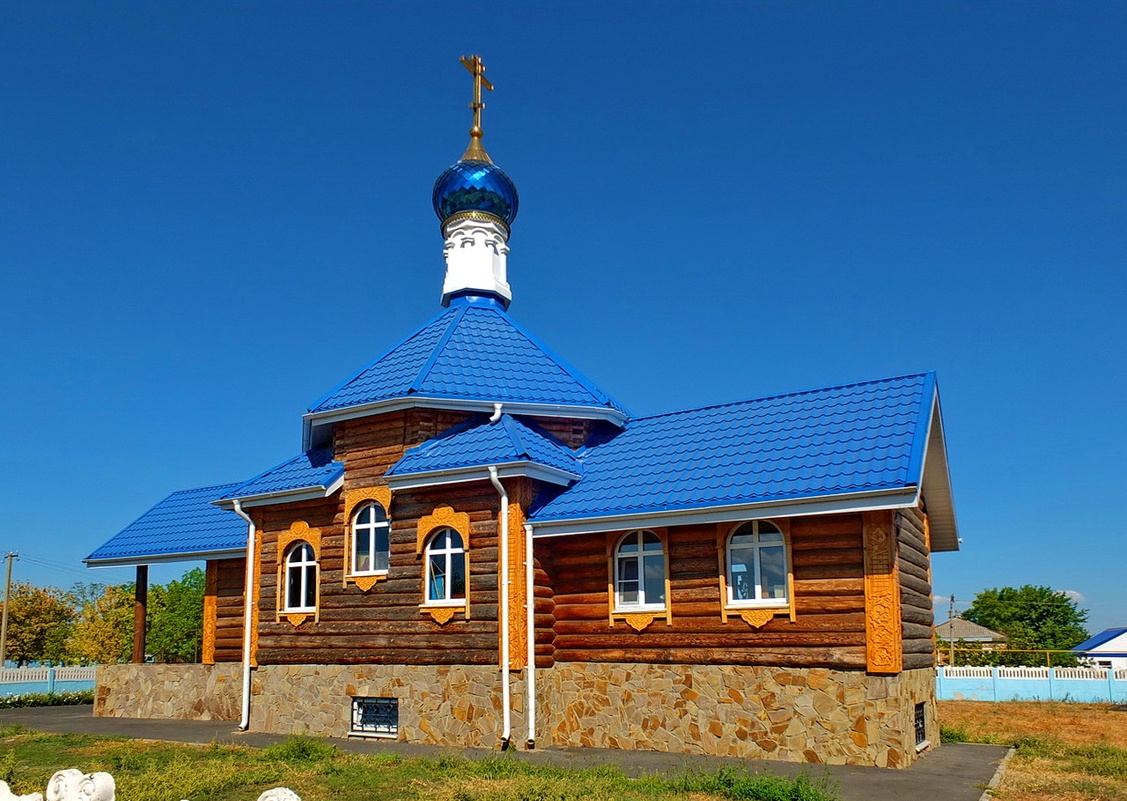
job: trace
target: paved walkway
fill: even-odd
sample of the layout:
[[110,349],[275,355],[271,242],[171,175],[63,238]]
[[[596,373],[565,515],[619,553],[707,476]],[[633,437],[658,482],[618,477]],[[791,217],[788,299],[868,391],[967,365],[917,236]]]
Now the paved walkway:
[[[751,772],[793,776],[804,772],[814,778],[826,776],[837,786],[844,801],[978,801],[1008,749],[1004,746],[948,744],[922,756],[909,769],[895,770],[849,766],[828,766],[671,754],[648,751],[624,751],[600,749],[547,748],[513,752],[514,758],[569,767],[616,764],[628,775],[673,772],[689,767],[710,771],[726,765],[742,766]],[[286,739],[279,735],[238,732],[231,722],[102,718],[92,717],[90,706],[0,710],[0,725],[19,724],[34,730],[57,733],[80,733],[205,744],[215,742],[261,747]],[[454,753],[475,758],[497,753],[478,749],[459,749],[375,740],[332,740],[342,750],[360,753],[396,752],[404,756],[431,756]]]

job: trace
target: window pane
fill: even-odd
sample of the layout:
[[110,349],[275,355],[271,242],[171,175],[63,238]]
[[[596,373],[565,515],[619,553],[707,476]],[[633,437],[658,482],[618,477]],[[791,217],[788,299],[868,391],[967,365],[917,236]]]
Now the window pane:
[[372,506],[369,505],[362,508],[357,515],[356,520],[359,525],[366,525],[371,523]]
[[754,542],[754,534],[750,532],[745,532],[741,531],[732,535],[730,542],[731,547],[734,548],[750,545]]
[[776,531],[765,530],[761,527],[759,538],[761,543],[768,544],[781,544],[783,540],[782,534]]
[[370,571],[372,569],[371,558],[371,541],[368,530],[362,530],[356,533],[355,542],[355,570],[362,572]]
[[732,548],[729,556],[731,569],[730,574],[730,587],[731,597],[733,601],[754,599],[754,549],[746,548]]
[[660,539],[652,532],[644,532],[642,536],[643,540],[643,550],[647,552],[658,552],[662,551],[662,544]]
[[787,598],[786,583],[785,548],[774,547],[760,548],[760,564],[763,598],[782,599]]
[[626,606],[631,605],[635,605],[639,603],[639,583],[636,581],[625,581],[619,583],[618,591],[618,604]]
[[428,600],[437,601],[446,600],[445,567],[445,560],[443,556],[433,555],[429,558],[430,570],[430,581],[428,589]]
[[647,556],[645,560],[644,568],[645,578],[645,604],[665,604],[664,556]]
[[370,516],[369,518],[372,523],[377,524],[387,522],[387,517],[381,505],[373,504],[366,508]]
[[461,554],[456,554],[451,557],[450,600],[459,599],[464,599],[466,595],[465,557]]
[[289,568],[287,571],[287,582],[286,607],[292,609],[301,607],[301,594],[300,581],[301,573],[299,568]]
[[623,540],[619,548],[619,553],[624,554],[630,554],[637,553],[638,549],[638,533],[632,533]]
[[446,547],[455,550],[463,550],[463,544],[462,539],[459,533],[452,529],[446,529]]
[[305,577],[304,591],[302,601],[302,607],[310,608],[315,607],[317,572],[316,564],[304,567]]
[[372,570],[388,570],[389,566],[389,542],[388,531],[386,528],[376,529],[375,540],[375,550]]
[[618,577],[620,582],[632,581],[636,582],[638,578],[638,561],[637,557],[627,557],[618,559]]

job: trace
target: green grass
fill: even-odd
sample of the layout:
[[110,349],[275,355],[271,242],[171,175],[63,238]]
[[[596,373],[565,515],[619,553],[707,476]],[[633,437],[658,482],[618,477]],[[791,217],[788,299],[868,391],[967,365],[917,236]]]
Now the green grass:
[[1103,743],[1077,744],[1067,744],[1052,738],[1023,737],[1017,744],[1018,754],[1023,757],[1052,759],[1058,763],[1061,770],[1109,778],[1127,779],[1127,750]]
[[48,735],[11,728],[0,730],[0,779],[8,781],[16,793],[42,792],[53,771],[73,766],[85,772],[107,771],[115,777],[118,797],[136,801],[166,801],[172,797],[203,801],[254,801],[263,790],[280,785],[291,787],[306,801],[377,798],[428,801],[704,801],[709,798],[736,801],[832,801],[839,796],[826,780],[802,776],[793,780],[728,768],[713,772],[695,772],[632,779],[611,765],[578,770],[539,766],[505,755],[476,760],[447,756],[431,759],[401,757],[395,754],[361,755],[345,753],[326,741],[309,738],[292,738],[262,750],[233,746],[195,746],[76,735]]

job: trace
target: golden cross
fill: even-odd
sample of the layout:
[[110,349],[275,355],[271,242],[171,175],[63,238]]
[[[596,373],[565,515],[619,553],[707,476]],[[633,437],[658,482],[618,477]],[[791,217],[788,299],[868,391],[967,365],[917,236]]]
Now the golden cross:
[[473,112],[473,125],[470,130],[471,140],[470,145],[462,159],[472,158],[478,160],[491,161],[480,144],[483,133],[481,122],[481,112],[485,105],[482,99],[482,87],[492,92],[494,87],[484,76],[486,68],[480,56],[473,55],[468,57],[464,56],[460,58],[461,63],[474,77],[474,87],[473,102],[469,105]]

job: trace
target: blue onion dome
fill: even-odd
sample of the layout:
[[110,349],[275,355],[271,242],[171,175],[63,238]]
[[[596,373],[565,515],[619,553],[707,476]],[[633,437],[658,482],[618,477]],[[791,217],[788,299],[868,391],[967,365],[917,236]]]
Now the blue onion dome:
[[445,170],[436,181],[432,197],[433,208],[443,225],[453,216],[465,213],[481,213],[499,219],[507,230],[517,215],[519,200],[516,186],[506,173],[491,162],[482,150],[483,158],[463,158]]

